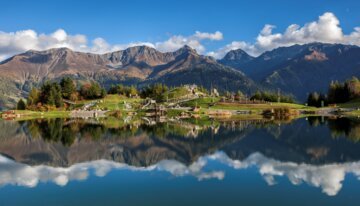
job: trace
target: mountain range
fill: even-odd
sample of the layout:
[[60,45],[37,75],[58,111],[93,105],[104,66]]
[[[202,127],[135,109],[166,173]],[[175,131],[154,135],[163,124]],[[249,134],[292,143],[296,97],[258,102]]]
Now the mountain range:
[[58,80],[65,76],[71,76],[78,81],[87,81],[92,80],[97,81],[106,87],[116,83],[131,84],[136,84],[142,86],[158,82],[166,84],[170,86],[177,86],[183,84],[199,84],[208,88],[213,87],[229,90],[241,90],[247,93],[253,92],[259,88],[253,81],[240,71],[219,63],[211,57],[199,55],[195,50],[187,46],[185,46],[174,52],[169,52],[163,53],[149,47],[143,46],[137,46],[124,50],[103,54],[96,54],[76,52],[66,48],[60,48],[43,51],[35,51],[31,50],[21,54],[12,57],[0,63],[0,107],[4,108],[13,105],[18,97],[26,96],[32,86],[38,86],[43,82],[47,80]]
[[201,55],[187,45],[173,52],[160,52],[153,48],[144,46],[131,47],[127,49],[104,54],[97,54],[78,52],[65,48],[58,48],[41,51],[30,50],[26,52],[12,57],[0,63],[0,108],[12,107],[19,97],[26,97],[32,86],[38,86],[46,80],[58,80],[65,76],[71,76],[79,82],[94,80],[106,87],[116,83],[135,84],[140,87],[158,82],[173,86],[184,84],[197,84],[209,88],[213,87],[223,91],[228,90],[235,91],[240,90],[244,93],[250,94],[257,90],[275,90],[279,87],[282,92],[294,95],[299,101],[303,101],[308,93],[314,91],[326,91],[328,84],[333,80],[343,80],[360,75],[360,47],[348,45],[337,44],[311,43],[312,44],[297,45],[282,47],[264,53],[257,57],[251,56],[241,49],[230,51],[220,60],[216,60],[212,57]]
[[352,77],[360,75],[360,47],[356,46],[337,44],[313,43],[302,45],[295,45],[287,47],[280,47],[271,51],[266,52],[255,58],[249,56],[243,51],[239,49],[230,52],[222,59],[219,62],[225,65],[231,66],[245,73],[246,75],[265,88],[280,88],[283,92],[293,94],[299,100],[304,100],[309,92],[317,91],[326,92],[330,82],[336,80],[343,81]]

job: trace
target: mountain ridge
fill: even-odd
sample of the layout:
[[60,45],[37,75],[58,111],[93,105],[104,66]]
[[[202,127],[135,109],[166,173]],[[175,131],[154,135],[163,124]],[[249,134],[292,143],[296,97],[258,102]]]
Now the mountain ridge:
[[[0,85],[4,90],[0,90],[0,107],[4,107],[15,103],[17,98],[25,97],[32,87],[38,86],[43,82],[47,80],[59,80],[65,76],[71,76],[78,81],[97,81],[106,87],[110,87],[110,85],[119,83],[128,84],[136,84],[140,86],[144,86],[158,82],[166,84],[170,86],[177,86],[185,83],[202,85],[208,88],[214,86],[221,90],[241,90],[245,93],[254,92],[257,88],[255,83],[241,72],[229,67],[222,65],[212,58],[198,54],[195,50],[188,46],[185,46],[173,52],[167,52],[163,53],[153,48],[145,46],[137,46],[122,50],[104,54],[96,54],[79,52],[73,51],[67,48],[59,48],[42,51],[38,51],[30,50],[21,54],[13,56],[0,64],[0,79],[6,79],[6,84],[10,85],[12,89],[6,92],[5,85]],[[11,102],[7,103],[2,100],[11,98]],[[195,77],[200,74],[201,76]]]
[[54,80],[58,81],[65,76],[71,76],[78,82],[91,81],[97,81],[106,87],[117,83],[137,85],[141,87],[158,82],[173,86],[185,84],[197,84],[208,88],[215,87],[220,90],[241,91],[248,94],[260,89],[273,90],[280,89],[283,93],[292,94],[300,101],[305,100],[307,94],[314,91],[326,92],[330,82],[336,80],[343,81],[354,76],[360,76],[360,47],[352,45],[334,44],[314,42],[314,43],[281,47],[265,52],[257,57],[253,57],[240,49],[228,52],[223,59],[217,60],[211,57],[199,54],[193,49],[187,45],[173,52],[161,52],[152,47],[144,46],[131,47],[126,49],[102,54],[84,53],[65,48],[55,48],[42,51],[30,50],[6,59],[0,63],[0,108],[10,107],[14,105],[18,99],[26,97],[31,88],[36,87],[46,80]]
[[270,51],[265,52],[259,56],[250,61],[245,63],[240,59],[236,61],[229,62],[224,59],[221,61],[226,65],[237,64],[243,66],[235,68],[241,70],[249,77],[263,87],[275,89],[278,88],[284,92],[294,94],[298,100],[305,100],[308,93],[316,91],[326,92],[330,82],[336,80],[343,81],[354,76],[360,77],[360,47],[353,45],[335,44],[315,42],[301,45],[298,44],[287,47],[280,47]]

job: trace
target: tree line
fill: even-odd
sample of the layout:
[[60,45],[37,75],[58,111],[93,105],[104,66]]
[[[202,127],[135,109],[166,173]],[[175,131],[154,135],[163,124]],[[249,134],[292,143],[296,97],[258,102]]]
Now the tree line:
[[78,87],[73,79],[69,77],[65,77],[59,82],[53,82],[47,81],[40,86],[40,89],[33,87],[29,93],[26,103],[23,99],[20,99],[17,105],[17,109],[22,110],[27,108],[31,110],[38,110],[42,111],[49,110],[57,108],[64,107],[64,100],[74,101],[88,99],[96,99],[105,97],[107,93],[105,89],[97,82],[88,82],[83,84]]
[[[126,96],[131,98],[133,97],[150,98],[155,100],[158,102],[164,102],[168,100],[168,95],[177,87],[169,87],[166,85],[161,83],[157,83],[143,87],[139,90],[135,85],[127,86],[120,84],[113,85],[106,91],[98,82],[87,82],[82,84],[76,83],[71,77],[63,77],[60,82],[52,81],[46,81],[39,88],[33,87],[29,93],[27,100],[20,99],[17,105],[17,109],[21,110],[25,109],[45,111],[48,110],[65,107],[67,106],[66,101],[70,101],[75,102],[79,100],[86,100],[103,98],[108,94],[116,94]],[[250,97],[251,100],[261,100],[271,102],[286,102],[291,103],[295,102],[293,97],[288,95],[279,94],[275,92],[263,91],[258,91]],[[223,95],[229,98],[241,98],[245,95],[240,91],[233,93],[224,90]],[[207,89],[202,86],[198,86],[196,90],[206,94],[210,93]],[[336,88],[340,87],[338,84]]]
[[344,103],[360,97],[360,82],[358,78],[354,77],[353,78],[342,83],[337,81],[332,81],[329,86],[328,91],[325,95],[325,93],[317,92],[313,92],[308,95],[307,102],[308,105],[317,107],[326,106],[330,104],[333,104]]
[[281,94],[275,92],[267,91],[258,91],[250,97],[250,100],[258,100],[272,102],[277,102],[290,103],[294,103],[295,101],[293,97],[294,96]]

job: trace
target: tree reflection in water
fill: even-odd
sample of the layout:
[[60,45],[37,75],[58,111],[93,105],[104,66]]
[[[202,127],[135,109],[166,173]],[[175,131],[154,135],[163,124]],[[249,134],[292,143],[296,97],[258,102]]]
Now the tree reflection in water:
[[[261,129],[266,129],[268,132],[277,137],[281,136],[282,132],[280,125],[293,123],[288,120],[283,121],[279,120],[267,120],[249,121],[245,120],[239,121],[223,121],[225,122],[209,121],[204,126],[203,122],[196,121],[192,121],[177,123],[158,123],[155,125],[137,124],[133,125],[129,124],[122,124],[118,127],[109,127],[105,121],[89,121],[81,119],[58,119],[38,119],[26,121],[20,121],[19,124],[26,129],[28,134],[33,138],[42,138],[47,141],[54,142],[60,142],[66,146],[71,146],[74,142],[76,138],[87,138],[96,141],[109,136],[115,136],[119,138],[128,138],[144,132],[149,135],[159,138],[164,138],[170,136],[176,138],[189,137],[196,138],[205,134],[211,137],[219,130],[220,126],[227,129],[248,130],[252,128]],[[307,122],[311,127],[326,126],[331,132],[333,138],[345,137],[354,142],[360,141],[360,119],[348,118],[312,116],[307,118]]]
[[354,142],[358,142],[360,139],[360,119],[356,118],[334,117],[320,117],[314,116],[316,117],[308,117],[309,126],[316,127],[320,125],[327,125],[331,132],[331,136],[335,138],[340,138],[338,137],[344,136],[348,138],[350,140]]

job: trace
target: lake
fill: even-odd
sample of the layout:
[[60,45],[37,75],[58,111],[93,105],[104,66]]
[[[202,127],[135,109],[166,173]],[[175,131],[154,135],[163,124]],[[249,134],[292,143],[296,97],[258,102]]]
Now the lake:
[[131,123],[127,120],[117,120],[112,118],[94,119],[40,119],[24,121],[0,121],[0,205],[183,205],[354,205],[360,202],[360,119],[328,117],[309,117],[295,120],[254,119],[250,120],[197,120],[171,121],[159,123],[137,121]]

